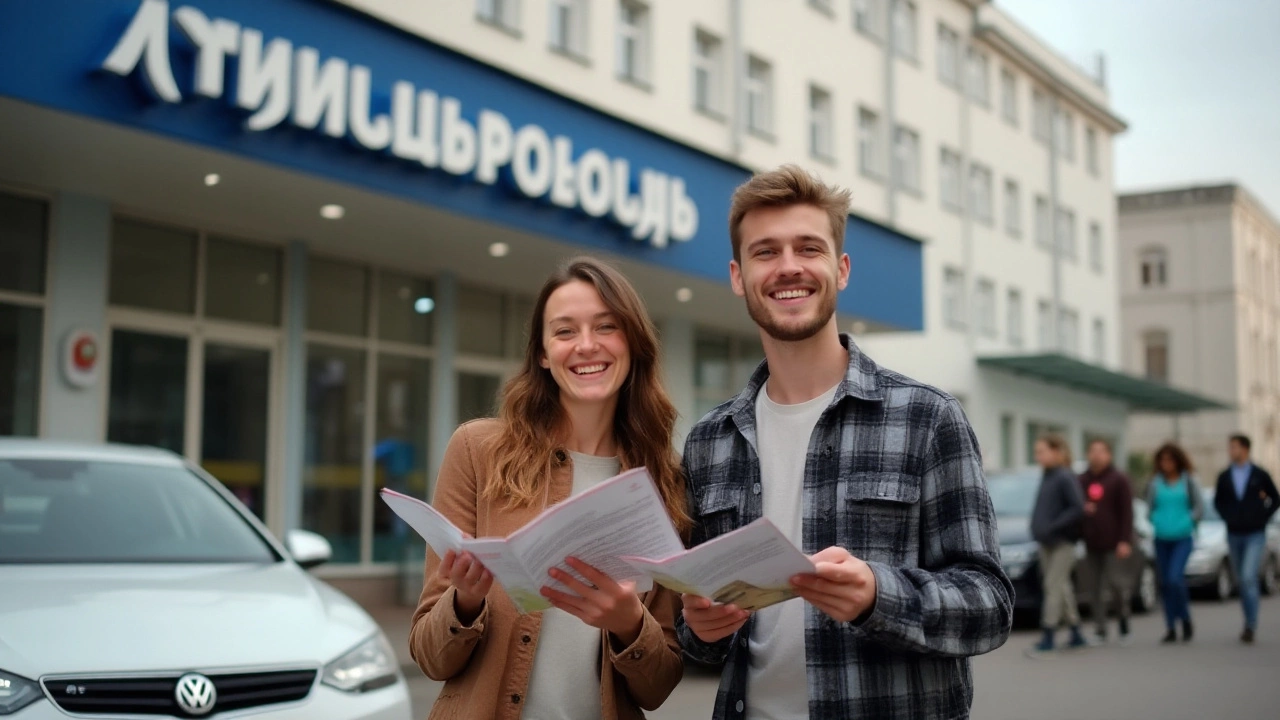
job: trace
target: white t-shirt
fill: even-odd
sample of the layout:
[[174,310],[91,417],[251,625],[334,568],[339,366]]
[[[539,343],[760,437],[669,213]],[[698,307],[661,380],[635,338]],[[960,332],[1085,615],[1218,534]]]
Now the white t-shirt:
[[[600,679],[601,631],[586,624],[576,617],[556,608],[544,610],[522,717],[529,720],[599,720],[602,706]],[[573,485],[571,494],[575,495],[619,473],[620,463],[617,457],[599,457],[570,452],[573,463]]]
[[[767,383],[758,394],[756,401],[757,447],[760,461],[763,515],[797,546],[803,548],[803,481],[806,458],[812,435],[820,416],[833,399],[838,385],[810,401],[793,405],[780,405],[768,398]],[[805,616],[807,603],[799,598],[757,611],[749,641],[751,660],[747,678],[746,720],[778,720],[808,717],[808,702],[805,645]]]

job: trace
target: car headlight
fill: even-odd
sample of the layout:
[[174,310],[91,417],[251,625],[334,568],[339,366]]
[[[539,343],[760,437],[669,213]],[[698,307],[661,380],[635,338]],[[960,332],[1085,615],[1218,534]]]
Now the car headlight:
[[0,670],[0,716],[13,714],[42,697],[40,689],[37,683],[31,680]]
[[379,632],[324,667],[322,679],[324,684],[346,692],[359,693],[373,690],[395,684],[398,676],[398,662],[394,652],[383,634]]

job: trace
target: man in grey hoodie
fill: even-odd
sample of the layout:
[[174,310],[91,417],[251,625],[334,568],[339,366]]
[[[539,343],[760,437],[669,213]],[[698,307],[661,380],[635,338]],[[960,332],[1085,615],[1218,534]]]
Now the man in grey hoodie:
[[1044,470],[1032,516],[1030,528],[1033,537],[1040,545],[1039,560],[1043,586],[1042,621],[1043,639],[1030,649],[1032,654],[1051,652],[1055,647],[1054,634],[1059,624],[1064,623],[1070,628],[1069,648],[1080,648],[1088,645],[1079,629],[1080,621],[1071,576],[1075,561],[1075,544],[1081,538],[1084,503],[1079,481],[1071,471],[1071,453],[1065,439],[1055,434],[1049,434],[1037,439],[1035,447],[1036,460]]

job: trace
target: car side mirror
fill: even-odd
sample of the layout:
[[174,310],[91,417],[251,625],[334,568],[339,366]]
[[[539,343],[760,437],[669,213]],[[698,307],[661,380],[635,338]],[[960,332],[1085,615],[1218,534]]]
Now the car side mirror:
[[332,556],[332,548],[329,542],[322,536],[313,532],[299,529],[293,529],[286,532],[285,543],[286,548],[297,564],[306,570],[328,562]]

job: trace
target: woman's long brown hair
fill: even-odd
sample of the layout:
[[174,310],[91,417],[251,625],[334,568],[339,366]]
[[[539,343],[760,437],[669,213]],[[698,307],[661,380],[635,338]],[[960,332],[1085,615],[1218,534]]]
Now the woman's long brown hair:
[[621,327],[630,352],[630,371],[619,392],[614,418],[614,436],[623,469],[646,467],[678,531],[683,534],[691,526],[682,471],[672,444],[677,413],[662,384],[659,363],[659,346],[656,330],[638,293],[621,273],[599,260],[581,257],[572,259],[550,277],[539,292],[529,325],[527,350],[519,372],[505,384],[498,416],[503,426],[486,449],[491,460],[491,473],[481,490],[481,497],[490,500],[506,499],[510,507],[531,504],[541,499],[554,468],[567,461],[563,440],[569,419],[559,400],[559,388],[549,371],[539,365],[545,354],[543,343],[546,305],[554,290],[578,280],[594,287]]

